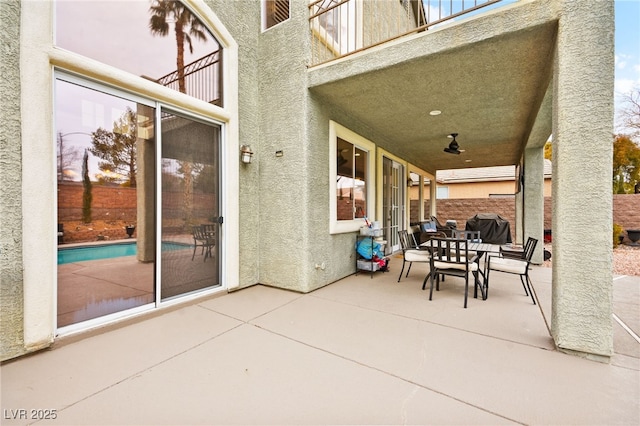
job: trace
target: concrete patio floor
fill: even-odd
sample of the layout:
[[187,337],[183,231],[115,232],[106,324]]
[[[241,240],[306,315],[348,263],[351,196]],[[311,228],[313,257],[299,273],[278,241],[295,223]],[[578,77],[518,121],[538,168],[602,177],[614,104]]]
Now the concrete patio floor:
[[414,263],[410,276],[396,283],[400,259],[393,259],[391,273],[360,273],[305,295],[260,285],[172,308],[161,313],[107,328],[82,338],[60,339],[52,349],[5,363],[0,367],[2,425],[37,423],[35,417],[55,413],[56,419],[40,421],[36,424],[86,425],[293,424],[476,424],[640,425],[640,344],[631,333],[640,334],[640,277],[617,277],[614,281],[614,326],[615,354],[609,365],[557,352],[545,323],[551,313],[551,269],[535,266],[530,273],[544,313],[526,297],[517,276],[494,273],[488,300],[469,298],[469,308],[463,309],[462,280],[448,276],[431,302],[421,285],[428,266]]

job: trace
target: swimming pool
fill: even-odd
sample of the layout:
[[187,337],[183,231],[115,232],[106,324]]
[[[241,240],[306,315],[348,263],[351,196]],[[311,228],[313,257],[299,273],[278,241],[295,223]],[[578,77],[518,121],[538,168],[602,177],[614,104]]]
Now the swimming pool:
[[[79,247],[63,248],[58,248],[58,265],[63,264],[93,260],[104,259],[127,256],[131,256],[135,255],[137,251],[137,247],[135,242],[127,242],[125,243],[117,243]],[[184,249],[192,249],[193,245],[170,242],[162,242],[162,251],[170,251]]]

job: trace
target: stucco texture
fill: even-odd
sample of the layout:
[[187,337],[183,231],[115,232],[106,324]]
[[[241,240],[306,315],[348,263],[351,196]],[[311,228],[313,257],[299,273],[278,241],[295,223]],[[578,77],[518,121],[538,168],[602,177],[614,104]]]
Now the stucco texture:
[[559,23],[554,84],[554,95],[553,230],[553,252],[556,256],[553,273],[552,333],[559,348],[573,352],[610,356],[613,350],[611,309],[612,285],[612,213],[611,172],[612,150],[611,140],[613,116],[614,14],[614,2],[599,2],[591,3],[563,1]]
[[239,289],[259,283],[260,221],[259,201],[260,197],[259,178],[259,161],[261,156],[259,143],[260,111],[258,79],[259,81],[258,50],[260,31],[260,2],[215,0],[207,0],[207,4],[230,33],[238,45],[238,69],[229,71],[238,73],[238,93],[227,93],[226,96],[237,96],[239,115],[239,141],[237,149],[239,159],[241,145],[250,145],[255,154],[252,164],[240,164],[239,177],[239,221],[240,225],[239,234]]
[[0,344],[0,359],[6,359],[23,353],[23,300],[21,187],[20,103],[20,91],[19,66],[20,50],[19,46],[20,34],[20,3],[16,1],[1,1],[0,6],[0,37],[2,49],[0,51],[0,96],[2,100],[0,105],[0,165],[2,172],[0,176],[0,185],[2,192],[0,199],[0,272]]
[[[315,177],[310,172],[310,163],[316,160],[308,152],[307,124],[305,119],[306,83],[306,67],[309,55],[307,5],[301,2],[291,2],[290,19],[262,33],[260,40],[259,96],[261,105],[259,174],[260,186],[260,283],[301,291],[309,291],[309,243],[305,230],[312,225],[309,221],[309,200],[312,196],[307,191],[306,183]],[[276,156],[276,151],[281,151],[282,156]]]

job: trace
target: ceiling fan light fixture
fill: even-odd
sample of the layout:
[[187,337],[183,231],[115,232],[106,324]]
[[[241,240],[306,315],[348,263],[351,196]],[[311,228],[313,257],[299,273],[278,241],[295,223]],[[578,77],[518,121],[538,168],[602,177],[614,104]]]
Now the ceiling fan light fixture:
[[444,148],[444,152],[445,152],[458,155],[462,152],[459,149],[459,145],[456,140],[456,138],[458,135],[457,133],[453,133],[448,136],[454,139],[453,140],[448,147]]

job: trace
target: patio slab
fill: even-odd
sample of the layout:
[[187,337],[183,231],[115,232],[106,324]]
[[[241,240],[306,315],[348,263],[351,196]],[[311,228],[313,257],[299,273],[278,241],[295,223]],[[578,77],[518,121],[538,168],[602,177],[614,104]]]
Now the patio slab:
[[[306,295],[258,285],[218,297],[209,298],[78,340],[57,343],[53,348],[3,364],[0,368],[3,424],[31,424],[35,420],[14,418],[23,409],[55,409],[57,418],[49,424],[280,424],[640,424],[640,362],[633,341],[621,326],[614,335],[617,347],[626,348],[606,365],[555,351],[540,309],[525,296],[517,277],[494,275],[488,301],[470,298],[468,309],[463,309],[461,281],[448,277],[431,302],[421,288],[424,271],[416,268],[397,284],[397,272],[354,275]],[[543,312],[550,304],[550,269],[535,267],[531,272]],[[640,287],[640,277],[627,277],[613,288],[629,293]],[[625,307],[620,315],[627,317],[632,308]]]

